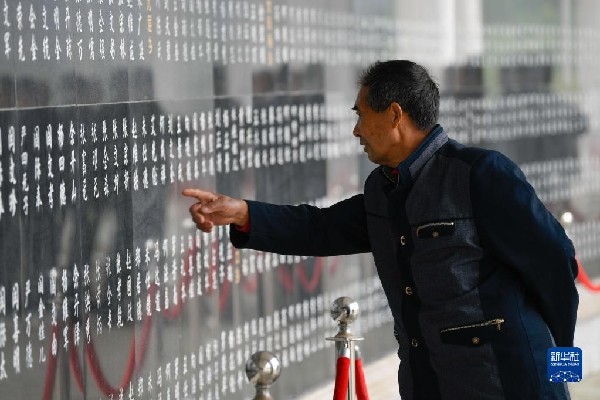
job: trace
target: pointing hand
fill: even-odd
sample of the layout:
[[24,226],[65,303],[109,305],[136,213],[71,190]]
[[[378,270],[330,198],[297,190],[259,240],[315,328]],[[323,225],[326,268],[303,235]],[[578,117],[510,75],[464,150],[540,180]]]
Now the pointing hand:
[[189,210],[193,220],[198,228],[204,232],[210,232],[214,226],[233,224],[240,226],[244,226],[248,220],[248,206],[246,202],[242,200],[229,197],[224,195],[197,189],[188,188],[183,190],[182,195],[194,198],[198,201],[190,207]]

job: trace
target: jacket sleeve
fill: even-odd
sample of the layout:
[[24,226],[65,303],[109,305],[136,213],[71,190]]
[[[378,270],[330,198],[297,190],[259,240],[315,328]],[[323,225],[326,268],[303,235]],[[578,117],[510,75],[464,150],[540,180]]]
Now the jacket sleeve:
[[515,270],[522,280],[526,293],[537,305],[553,336],[557,346],[572,346],[578,305],[578,295],[574,280],[577,274],[577,267],[574,248],[562,227],[542,203],[518,166],[500,153],[490,152],[477,160],[473,166],[471,177],[471,188],[473,208],[482,245],[487,252],[504,264]]
[[248,248],[281,254],[292,255],[326,256],[370,252],[370,245],[367,230],[363,195],[356,195],[348,199],[344,200],[326,208],[320,208],[304,204],[295,206],[287,205],[277,205],[253,201],[247,201],[250,215],[250,230],[247,234],[230,226],[230,238],[233,245],[238,248]]

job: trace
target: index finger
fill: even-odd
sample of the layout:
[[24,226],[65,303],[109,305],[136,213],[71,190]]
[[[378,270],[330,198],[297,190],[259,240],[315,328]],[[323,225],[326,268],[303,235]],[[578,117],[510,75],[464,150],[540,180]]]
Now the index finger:
[[195,198],[200,201],[213,201],[218,197],[214,193],[206,191],[199,189],[187,188],[182,191],[182,195]]

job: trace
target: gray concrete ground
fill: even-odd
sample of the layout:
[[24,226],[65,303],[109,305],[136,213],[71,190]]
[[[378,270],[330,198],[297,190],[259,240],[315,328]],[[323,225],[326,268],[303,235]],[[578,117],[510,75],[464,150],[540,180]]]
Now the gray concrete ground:
[[568,385],[571,393],[572,400],[596,400],[600,399],[600,372],[599,372],[587,377],[584,374],[584,378],[581,382]]
[[[397,355],[393,353],[365,366],[365,375],[369,391],[370,400],[387,400],[400,399],[397,387],[397,376],[396,374],[398,363]],[[572,400],[596,400],[600,399],[600,371],[589,376],[584,375],[584,379],[580,382],[569,385]],[[319,400],[331,398],[333,394],[333,382],[316,389],[302,396],[297,398],[297,400]]]
[[[584,353],[584,378],[580,383],[569,384],[572,400],[600,400],[600,293],[590,291],[578,285],[580,300],[577,325],[575,335],[575,345],[581,348]],[[399,399],[397,381],[398,358],[395,352],[380,359],[365,365],[365,375],[371,400],[382,400]],[[296,399],[301,400],[320,400],[333,397],[333,381],[303,395]],[[594,283],[600,283],[600,279],[596,279]]]

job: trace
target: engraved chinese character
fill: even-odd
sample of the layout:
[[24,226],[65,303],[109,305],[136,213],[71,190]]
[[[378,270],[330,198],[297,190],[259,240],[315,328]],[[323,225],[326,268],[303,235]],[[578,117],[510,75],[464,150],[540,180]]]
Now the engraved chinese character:
[[6,334],[6,325],[5,321],[0,321],[0,349],[4,349],[6,346],[7,337]]

